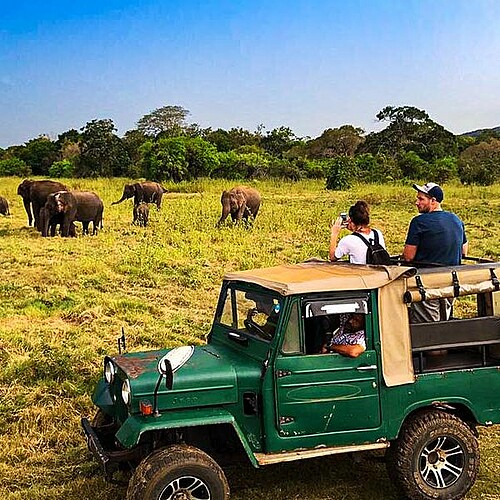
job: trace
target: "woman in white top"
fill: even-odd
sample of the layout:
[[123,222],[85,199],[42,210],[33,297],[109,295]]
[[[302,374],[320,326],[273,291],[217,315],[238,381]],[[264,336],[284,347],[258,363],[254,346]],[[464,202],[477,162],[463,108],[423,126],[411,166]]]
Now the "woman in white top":
[[[337,261],[347,254],[349,257],[349,262],[356,264],[366,264],[366,260],[367,246],[359,237],[353,234],[348,235],[342,238],[337,242],[340,231],[343,226],[343,221],[340,216],[331,224],[331,236],[329,252],[329,257],[330,261]],[[367,203],[363,201],[357,201],[349,210],[347,222],[347,228],[353,233],[358,233],[368,241],[375,238],[374,231],[369,227],[370,220],[369,209]],[[385,248],[385,242],[381,231],[376,230],[378,234],[379,244]]]

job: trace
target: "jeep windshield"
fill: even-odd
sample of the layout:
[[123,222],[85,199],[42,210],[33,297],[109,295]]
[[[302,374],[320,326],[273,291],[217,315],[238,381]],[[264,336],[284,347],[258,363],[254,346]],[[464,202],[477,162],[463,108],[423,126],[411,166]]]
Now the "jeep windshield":
[[281,299],[278,295],[271,292],[254,289],[249,290],[248,288],[236,283],[232,283],[227,287],[223,293],[217,315],[216,322],[238,335],[245,337],[253,337],[266,342],[270,342],[273,339],[276,332],[281,310]]

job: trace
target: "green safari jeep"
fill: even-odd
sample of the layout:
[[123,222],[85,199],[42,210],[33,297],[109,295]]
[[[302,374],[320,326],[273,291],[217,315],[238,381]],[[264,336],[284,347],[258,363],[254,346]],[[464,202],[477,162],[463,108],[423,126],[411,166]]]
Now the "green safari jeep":
[[[461,499],[474,483],[480,465],[476,426],[500,424],[500,302],[499,281],[500,263],[487,263],[419,270],[403,266],[370,266],[315,261],[226,274],[206,345],[121,354],[104,358],[104,372],[92,398],[99,410],[93,420],[81,419],[89,448],[101,462],[109,479],[118,468],[129,467],[133,470],[127,493],[127,500],[229,499],[229,486],[223,470],[225,460],[241,455],[255,467],[340,453],[385,449],[389,475],[406,497],[413,499]],[[333,335],[351,313],[363,314],[365,350],[354,358],[327,349]],[[453,302],[453,313],[438,322],[409,324],[409,310],[414,303],[428,300]]]

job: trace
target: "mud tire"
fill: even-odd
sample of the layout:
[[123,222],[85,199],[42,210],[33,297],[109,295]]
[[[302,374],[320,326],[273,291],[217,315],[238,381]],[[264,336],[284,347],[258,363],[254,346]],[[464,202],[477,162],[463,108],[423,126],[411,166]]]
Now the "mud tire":
[[403,495],[412,500],[433,499],[457,500],[463,498],[473,485],[479,470],[480,455],[478,442],[470,427],[455,415],[436,410],[416,415],[405,423],[397,440],[392,442],[386,456],[388,474]]
[[[229,486],[223,471],[211,457],[197,448],[186,445],[174,445],[156,451],[143,460],[135,471],[129,483],[126,500],[166,500],[171,498],[203,500],[229,500]],[[192,497],[189,492],[191,488]]]

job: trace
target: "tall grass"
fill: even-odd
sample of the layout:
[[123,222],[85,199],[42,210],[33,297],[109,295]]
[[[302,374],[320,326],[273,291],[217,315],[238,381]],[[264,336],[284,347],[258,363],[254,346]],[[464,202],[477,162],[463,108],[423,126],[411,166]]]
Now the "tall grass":
[[[146,229],[132,226],[132,201],[112,206],[110,202],[119,199],[126,179],[64,180],[72,188],[96,191],[105,201],[104,228],[97,237],[43,238],[28,224],[21,199],[15,192],[21,179],[1,178],[0,193],[10,201],[12,217],[0,219],[0,497],[7,500],[66,499],[71,500],[124,498],[125,487],[104,483],[98,465],[88,453],[79,428],[79,418],[94,413],[89,396],[100,374],[103,354],[116,352],[116,339],[124,326],[131,351],[203,342],[210,326],[221,279],[227,271],[301,261],[312,256],[327,258],[330,220],[358,199],[364,199],[371,205],[373,226],[382,229],[391,253],[400,253],[409,221],[416,212],[414,205],[415,192],[408,186],[358,186],[346,192],[326,192],[321,181],[291,183],[275,181],[254,183],[264,196],[260,214],[251,229],[228,225],[218,230],[214,227],[220,215],[220,192],[232,185],[228,182],[204,180],[167,186],[171,192],[164,197],[161,211],[150,210],[150,225]],[[360,464],[353,464],[348,456],[284,465],[260,471],[230,471],[233,498],[314,499],[397,498],[380,462],[370,455]],[[473,255],[500,259],[499,225],[500,185],[487,188],[446,186],[445,207],[457,213],[465,221]],[[481,431],[483,463],[478,482],[468,497],[472,499],[500,498],[498,449],[499,427]]]

